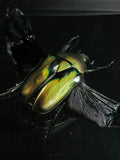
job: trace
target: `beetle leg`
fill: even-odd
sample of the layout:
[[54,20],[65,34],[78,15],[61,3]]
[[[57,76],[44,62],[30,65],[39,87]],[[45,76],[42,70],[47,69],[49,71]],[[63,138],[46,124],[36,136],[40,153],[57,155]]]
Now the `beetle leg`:
[[112,66],[115,61],[114,59],[112,62],[111,60],[111,63],[106,66],[97,67],[93,69],[90,69],[86,70],[86,73],[88,73],[102,70],[107,69],[108,69]]
[[71,123],[76,119],[74,118],[69,118],[61,122],[54,125],[54,129]]
[[53,130],[50,132],[53,134],[57,132],[63,128],[69,125],[75,121],[77,119],[68,117],[67,119],[59,123],[55,124]]
[[80,36],[78,35],[76,36],[75,36],[69,40],[67,44],[66,44],[61,48],[61,52],[66,52],[70,51],[78,44]]
[[44,139],[47,139],[51,131],[55,126],[56,120],[59,115],[60,114],[63,107],[65,103],[64,103],[60,106],[59,107],[56,112],[52,120],[50,121],[49,122],[47,125],[46,133],[45,134]]
[[7,89],[7,91],[3,93],[0,94],[0,100],[7,98],[11,96],[16,95],[16,91],[21,87],[22,82],[19,83],[14,86],[14,87]]

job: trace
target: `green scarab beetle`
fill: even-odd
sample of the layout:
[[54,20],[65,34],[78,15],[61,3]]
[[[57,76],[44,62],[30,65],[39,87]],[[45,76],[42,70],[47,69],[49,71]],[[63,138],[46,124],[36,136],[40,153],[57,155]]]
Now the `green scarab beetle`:
[[[31,57],[30,61],[20,60],[21,52],[19,56],[19,51],[22,50],[24,54],[31,53],[29,56],[34,56],[38,58],[35,59],[35,63],[41,59],[38,54],[38,50],[41,54],[42,50],[36,49],[36,41],[31,29],[30,24],[28,25],[29,21],[25,18],[23,13],[18,9],[11,10],[13,11],[7,10],[7,32],[9,33],[7,39],[7,52],[11,57],[17,68],[21,66],[20,74],[27,70],[27,75],[23,73],[24,80],[18,84],[14,87],[9,89],[7,92],[0,94],[0,98],[8,97],[6,96],[10,95],[14,95],[14,93],[18,93],[19,96],[23,103],[29,106],[32,112],[37,113],[37,115],[47,115],[54,112],[47,128],[46,138],[53,127],[54,128],[57,119],[62,109],[67,108],[72,114],[76,114],[80,117],[82,116],[96,123],[102,127],[110,127],[114,126],[114,120],[120,107],[120,104],[113,100],[108,98],[92,89],[86,85],[84,77],[85,73],[93,72],[109,68],[113,62],[112,62],[107,66],[99,67],[92,69],[89,68],[93,63],[86,54],[78,52],[73,54],[70,50],[78,43],[79,36],[76,36],[70,39],[66,45],[62,48],[60,52],[54,55],[50,55],[46,58],[40,62],[34,68],[34,64]],[[21,25],[23,18],[24,18],[23,29],[23,33],[19,32],[19,23]],[[16,24],[16,19],[18,25],[16,30],[16,26],[11,24]],[[18,34],[22,35],[16,38],[16,35],[20,35]],[[13,18],[17,16],[17,18]]]
[[[89,57],[84,54],[78,54],[76,55],[71,53],[67,54],[60,53],[56,55],[58,56],[50,56],[43,61],[41,65],[41,63],[35,67],[33,71],[25,78],[24,82],[21,87],[20,93],[25,102],[29,103],[32,107],[32,110],[36,111],[36,112],[44,114],[49,112],[55,108],[59,104],[69,95],[71,91],[74,87],[82,82],[83,76],[82,76],[86,70],[86,66],[85,62],[88,58]],[[32,97],[34,99],[33,104],[29,101]],[[38,93],[36,96],[36,92]]]

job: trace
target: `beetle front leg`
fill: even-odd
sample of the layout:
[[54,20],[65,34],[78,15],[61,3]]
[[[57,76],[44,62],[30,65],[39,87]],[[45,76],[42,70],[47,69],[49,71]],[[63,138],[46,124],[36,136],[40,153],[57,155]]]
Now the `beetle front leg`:
[[72,37],[68,42],[68,43],[64,45],[61,49],[61,52],[66,52],[70,51],[78,44],[80,36],[79,35]]
[[86,70],[86,73],[89,73],[102,70],[107,69],[108,69],[112,66],[115,61],[114,59],[111,63],[106,66],[97,67],[93,69],[90,69]]
[[17,90],[20,88],[23,82],[21,82],[17,84],[13,87],[8,89],[7,90],[7,91],[3,93],[0,94],[0,100],[7,98],[9,98],[11,96],[15,95]]

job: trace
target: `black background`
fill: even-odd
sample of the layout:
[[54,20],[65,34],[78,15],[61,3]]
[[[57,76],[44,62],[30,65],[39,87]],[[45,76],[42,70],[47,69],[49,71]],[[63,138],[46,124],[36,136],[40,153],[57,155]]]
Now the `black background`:
[[[0,81],[0,90],[1,92],[17,83],[18,79],[13,66],[6,52],[4,34],[5,9],[7,5],[16,6],[25,12],[29,19],[33,28],[33,31],[40,45],[48,54],[57,53],[61,47],[63,45],[72,37],[79,34],[80,36],[80,42],[74,51],[80,49],[95,60],[95,65],[98,66],[106,65],[114,59],[116,59],[114,66],[111,70],[86,77],[87,84],[105,95],[118,101],[120,101],[120,33],[120,15],[115,13],[110,14],[110,10],[119,10],[120,6],[118,1],[105,2],[89,1],[79,1],[68,3],[68,1],[22,1],[16,2],[13,0],[9,1],[0,1],[1,12],[0,27],[0,74],[1,72]],[[17,116],[20,115],[19,102],[15,99],[9,99],[0,101],[0,153],[3,159],[9,158],[22,159],[28,158],[31,159],[48,159],[55,160],[53,159],[63,160],[67,159],[74,160],[78,159],[83,160],[97,159],[98,160],[114,160],[120,159],[120,129],[110,128],[111,129],[104,128],[100,128],[96,125],[90,122],[78,120],[67,126],[55,134],[51,135],[50,139],[44,144],[40,141],[39,132],[34,132],[28,128],[24,128],[19,125]],[[103,15],[94,15],[98,13]]]

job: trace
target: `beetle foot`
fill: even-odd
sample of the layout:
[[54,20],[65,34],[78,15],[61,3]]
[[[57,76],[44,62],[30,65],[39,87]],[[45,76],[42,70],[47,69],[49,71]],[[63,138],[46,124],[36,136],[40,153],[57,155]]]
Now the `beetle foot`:
[[106,69],[110,69],[112,66],[113,68],[113,66],[115,62],[115,60],[114,60],[112,61],[108,64],[108,65],[94,68],[95,69],[90,69],[86,70],[86,73],[88,73],[102,70]]
[[43,139],[44,140],[46,140],[48,137],[51,130],[51,120],[49,120],[45,122],[44,132]]

